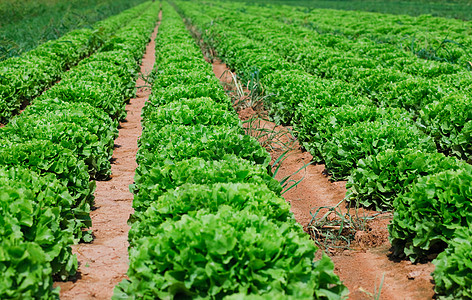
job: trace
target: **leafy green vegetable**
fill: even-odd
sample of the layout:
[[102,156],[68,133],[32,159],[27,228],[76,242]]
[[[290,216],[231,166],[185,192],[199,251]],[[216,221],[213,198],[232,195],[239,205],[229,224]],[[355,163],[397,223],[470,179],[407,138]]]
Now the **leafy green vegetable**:
[[389,149],[395,149],[414,148],[428,152],[436,152],[436,147],[432,139],[417,129],[414,125],[403,119],[392,119],[385,118],[372,122],[362,122],[356,123],[351,126],[343,127],[333,134],[331,138],[323,145],[322,154],[328,170],[333,175],[333,179],[337,180],[346,178],[357,165],[358,161],[363,158],[370,155],[375,155],[382,151]]
[[398,256],[405,256],[414,262],[430,253],[436,253],[445,249],[448,242],[453,238],[458,228],[471,226],[472,204],[472,168],[467,166],[462,169],[454,171],[448,171],[420,178],[417,183],[413,184],[409,190],[396,198],[393,205],[395,210],[392,222],[389,226],[390,240],[394,249],[394,254]]
[[148,207],[145,212],[134,215],[134,222],[129,234],[129,239],[132,247],[140,238],[145,237],[156,236],[159,226],[165,221],[171,219],[176,221],[182,218],[182,216],[188,214],[192,216],[196,214],[198,210],[204,209],[212,213],[216,212],[221,206],[226,205],[231,207],[239,211],[246,210],[258,215],[265,216],[274,221],[291,224],[295,222],[290,211],[290,205],[282,198],[271,191],[264,184],[232,183],[218,183],[210,185],[192,184],[187,183],[174,190],[170,190],[158,198],[148,198]]
[[0,63],[0,122],[5,123],[10,119],[12,115],[18,112],[23,102],[27,101],[41,93],[45,87],[58,78],[58,69],[60,69],[56,62],[41,58],[30,59],[21,57],[16,57]]
[[40,96],[40,99],[52,99],[57,98],[62,101],[67,102],[85,102],[95,107],[100,108],[107,112],[111,118],[121,120],[126,116],[125,107],[125,103],[123,97],[118,90],[113,89],[112,85],[108,83],[103,83],[91,81],[80,81],[72,80],[65,82],[60,82]]
[[11,121],[8,125],[0,129],[0,138],[14,142],[20,143],[31,140],[47,140],[60,145],[65,148],[72,150],[79,158],[85,162],[88,167],[91,177],[106,178],[110,175],[110,160],[111,156],[103,144],[102,145],[97,136],[88,132],[82,127],[74,123],[58,122],[44,118],[38,118],[34,116],[20,116]]
[[385,105],[403,108],[417,115],[419,110],[429,103],[444,97],[449,88],[443,83],[435,83],[428,79],[424,79],[415,77],[408,77],[405,79],[392,84],[389,80],[379,81],[383,79],[374,77],[373,80],[380,80],[377,82],[383,82],[382,87],[384,90],[378,92],[377,98],[380,103]]
[[197,125],[193,126],[171,125],[161,128],[155,128],[151,125],[147,125],[138,143],[140,147],[137,156],[138,164],[147,166],[155,162],[164,162],[167,160],[179,161],[193,157],[200,157],[206,160],[219,160],[226,154],[234,154],[240,157],[267,167],[270,161],[270,157],[266,150],[253,138],[242,134],[242,128],[235,128],[224,126],[209,126]]
[[59,289],[53,289],[52,274],[51,266],[47,261],[44,252],[36,243],[23,241],[21,237],[12,237],[6,238],[4,233],[5,227],[11,224],[9,218],[0,213],[0,271],[2,275],[0,278],[0,298],[5,299],[59,299]]
[[88,28],[73,30],[57,40],[49,41],[28,52],[25,57],[30,59],[35,57],[39,57],[55,63],[59,63],[61,67],[61,71],[64,71],[74,65],[79,61],[96,50],[102,42],[102,38],[106,38],[98,32]]
[[[207,74],[206,70],[202,68],[197,68],[197,70],[186,70],[178,69],[166,70],[168,69],[160,70],[154,70],[154,74],[157,76],[153,80],[152,84],[157,87],[164,88],[169,87],[175,85],[177,81],[181,84],[192,85],[199,83],[210,83],[215,81],[215,74]],[[180,51],[176,56],[181,58],[182,53]],[[158,64],[164,66],[161,60]],[[170,65],[175,67],[175,62]],[[199,62],[199,65],[204,63],[203,62]]]
[[472,162],[472,148],[470,144],[470,139],[472,135],[472,111],[470,105],[470,100],[468,95],[452,94],[438,101],[431,103],[423,108],[420,112],[418,120],[419,125],[424,128],[425,132],[433,137],[438,145],[441,151],[455,156],[468,162]]
[[157,107],[147,113],[144,113],[145,121],[143,122],[144,128],[148,123],[152,123],[152,126],[161,127],[168,125],[195,125],[199,124],[204,125],[225,125],[233,127],[242,126],[237,116],[234,112],[228,111],[225,105],[217,103],[210,98],[197,98],[195,99],[181,99],[162,106]]
[[106,61],[102,62],[98,61],[89,62],[85,59],[80,65],[64,75],[63,80],[65,82],[83,81],[109,85],[112,89],[121,94],[123,100],[128,99],[135,95],[136,90],[135,85],[135,73],[133,69],[127,69],[126,66],[120,67]]
[[63,185],[67,187],[70,193],[75,198],[74,212],[77,218],[89,226],[90,222],[89,210],[94,201],[95,181],[89,181],[89,177],[87,167],[82,160],[78,160],[76,154],[71,151],[49,141],[27,141],[20,143],[10,143],[2,139],[0,146],[0,165],[24,167],[41,174],[46,175],[50,173],[54,175]]
[[208,97],[219,103],[228,103],[229,100],[225,93],[221,88],[218,82],[215,81],[211,83],[198,83],[190,86],[182,84],[176,84],[169,87],[164,88],[160,89],[153,89],[152,94],[149,100],[150,101],[150,105],[157,106],[163,105],[182,98],[193,98]]
[[393,204],[394,199],[405,191],[421,177],[438,173],[443,171],[460,169],[465,166],[465,162],[456,159],[452,157],[445,157],[443,154],[423,151],[414,149],[404,149],[396,150],[389,149],[376,155],[367,157],[359,160],[357,167],[351,174],[346,185],[348,191],[345,199],[349,202],[357,203],[365,207],[372,208],[376,210],[390,210],[394,209]]
[[138,166],[135,176],[135,185],[130,188],[136,194],[133,203],[134,210],[141,211],[147,208],[149,202],[153,202],[166,191],[176,188],[186,183],[202,184],[225,183],[253,183],[267,186],[271,190],[277,194],[280,194],[282,188],[277,180],[273,179],[267,172],[266,168],[244,159],[240,158],[235,155],[225,155],[219,160],[213,160],[207,161],[199,157],[195,157],[185,160],[174,162],[155,163],[149,166]]
[[[97,25],[98,30],[85,28],[72,31],[58,39],[47,42],[19,57],[13,57],[0,63],[0,109],[0,122],[7,123],[11,117],[18,112],[22,105],[26,104],[41,93],[48,87],[52,85],[65,74],[70,77],[77,73],[65,71],[75,65],[81,60],[95,51],[109,38],[111,33],[124,25],[146,7],[151,11],[158,9],[158,6],[147,3],[136,7],[101,22]],[[143,46],[134,39],[133,47]],[[126,94],[129,95],[132,91],[128,90]],[[106,83],[112,83],[109,79]],[[132,22],[137,22],[139,18]]]
[[359,96],[355,87],[347,83],[337,80],[327,80],[319,79],[311,75],[297,71],[282,71],[278,70],[264,77],[261,82],[267,95],[265,99],[265,104],[274,120],[278,123],[285,124],[292,122],[301,126],[311,123],[304,118],[310,117],[312,110],[329,106],[354,105],[358,104],[373,105],[368,99]]
[[25,241],[37,243],[43,249],[46,261],[51,264],[52,273],[60,276],[64,280],[70,275],[74,275],[77,268],[77,259],[72,254],[70,246],[73,241],[73,234],[75,230],[75,224],[71,213],[72,199],[62,185],[48,177],[42,177],[26,169],[0,168],[0,210],[10,224],[2,230],[2,240],[14,237],[22,237]]
[[99,139],[100,143],[109,154],[111,156],[113,151],[114,141],[118,135],[118,123],[116,120],[112,120],[105,112],[86,103],[79,102],[77,103],[63,102],[57,99],[45,99],[41,101],[36,101],[22,112],[21,119],[27,116],[31,119],[36,119],[40,118],[54,122],[58,122],[75,123],[85,129],[92,134],[96,135]]
[[0,181],[4,187],[11,181],[11,186],[20,186],[32,193],[37,201],[40,201],[42,205],[54,207],[60,207],[60,226],[62,230],[73,233],[77,237],[77,242],[82,235],[82,228],[90,227],[90,218],[83,220],[77,219],[75,207],[76,205],[75,200],[70,194],[67,188],[51,173],[42,174],[20,167],[4,166],[0,166]]
[[471,263],[472,259],[472,252],[470,251],[472,248],[472,235],[470,227],[463,227],[457,229],[454,233],[453,239],[448,241],[448,247],[444,252],[440,253],[433,263],[436,267],[432,275],[435,282],[435,291],[437,295],[437,299],[443,300],[456,299],[465,299],[472,298],[472,291],[470,283],[472,282],[472,267]]
[[[116,287],[113,300],[122,297],[145,298],[190,297],[197,299],[220,297],[237,293],[250,293],[263,294],[273,292],[289,296],[295,296],[299,299],[313,299],[318,278],[312,264],[316,248],[300,227],[286,224],[277,224],[264,217],[255,215],[245,211],[229,209],[219,209],[217,214],[210,214],[203,209],[194,216],[185,215],[178,221],[169,220],[161,225],[156,236],[142,239],[139,247],[130,249],[130,268],[128,272],[129,280],[125,280]],[[345,291],[338,278],[325,276],[318,285],[334,292]]]
[[[252,138],[242,135],[243,131],[230,118],[226,119],[226,108],[212,105],[211,100],[179,100],[190,92],[193,98],[205,88],[215,86],[215,91],[222,92],[221,87],[208,79],[211,69],[204,61],[179,16],[165,1],[162,5],[166,17],[162,20],[156,45],[157,65],[151,77],[156,98],[146,105],[143,135],[139,142],[140,149],[137,158],[139,164],[132,192],[137,193],[134,204],[137,209],[130,221],[134,222],[130,238],[136,246],[130,249],[129,280],[123,281],[115,290],[114,298],[146,299],[183,297],[199,299],[220,298],[233,295],[244,297],[282,296],[286,299],[326,299],[341,299],[348,292],[333,271],[332,261],[327,257],[314,264],[315,246],[293,220],[286,222],[289,212],[287,203],[278,195],[281,185],[267,174],[269,159],[267,152]],[[270,71],[271,59],[260,58]],[[211,94],[212,99],[226,106],[229,100],[219,101]],[[183,75],[180,83],[180,75],[193,72],[197,78]],[[275,219],[252,214],[247,211],[275,217]],[[258,70],[254,69],[252,75],[258,76]],[[226,205],[235,205],[236,210]]]
[[344,128],[355,124],[359,122],[371,122],[384,119],[399,119],[407,117],[407,113],[399,109],[389,108],[381,108],[371,105],[365,105],[361,104],[353,105],[329,106],[318,108],[316,104],[312,103],[303,103],[298,111],[301,122],[293,127],[298,132],[298,136],[302,143],[303,147],[313,155],[315,161],[323,161],[323,148],[326,143],[331,140],[333,135]]
[[[125,78],[134,78],[138,75],[139,66],[133,56],[129,53],[125,51],[116,50],[118,51],[112,51],[100,52],[96,53],[89,57],[81,61],[76,67],[80,69],[90,65],[94,67],[104,68],[114,73],[118,71],[119,76],[123,75],[127,77],[120,79],[124,81]],[[132,76],[130,77],[130,73]]]

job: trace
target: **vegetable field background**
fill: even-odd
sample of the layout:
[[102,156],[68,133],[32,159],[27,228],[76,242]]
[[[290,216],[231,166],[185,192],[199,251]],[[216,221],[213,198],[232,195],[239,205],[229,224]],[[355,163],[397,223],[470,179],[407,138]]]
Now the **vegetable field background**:
[[[268,1],[264,0],[257,0],[255,3],[266,5],[287,5],[310,9],[314,8],[363,11],[384,13],[387,14],[396,14],[417,16],[422,15],[431,15],[437,17],[456,18],[454,19],[470,20],[472,7],[470,2],[465,0],[455,0],[451,1],[437,0],[420,0],[406,1],[384,0],[316,0],[272,0]],[[254,2],[242,1],[252,5]]]
[[0,43],[0,268],[0,299],[430,299],[472,299],[471,278],[472,163],[471,34],[467,2],[325,1],[272,1],[240,2],[213,0],[183,1],[10,1],[1,2]]

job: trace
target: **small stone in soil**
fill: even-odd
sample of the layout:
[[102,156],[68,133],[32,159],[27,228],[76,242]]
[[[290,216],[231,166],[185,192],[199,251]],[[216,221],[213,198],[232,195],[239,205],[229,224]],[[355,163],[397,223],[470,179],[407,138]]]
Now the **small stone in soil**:
[[407,276],[409,280],[413,280],[419,276],[421,275],[422,271],[413,271],[409,273],[408,272]]

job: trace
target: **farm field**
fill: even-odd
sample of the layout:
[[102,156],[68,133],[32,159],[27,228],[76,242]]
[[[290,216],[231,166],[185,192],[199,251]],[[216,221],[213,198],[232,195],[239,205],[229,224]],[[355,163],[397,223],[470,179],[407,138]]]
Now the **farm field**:
[[[100,5],[116,5],[117,9],[89,28],[76,29],[0,63],[0,272],[0,299],[459,299],[471,298],[472,134],[470,27],[469,21],[421,15],[371,13],[366,11],[308,8],[302,0],[300,6],[211,0],[176,1],[93,2],[69,3],[99,11]],[[18,24],[36,17],[33,10],[19,10],[9,23]],[[44,0],[43,14],[61,10],[62,1]]]
[[93,28],[95,23],[118,13],[145,1],[142,0],[134,0],[106,1],[94,0],[78,1],[42,0],[38,1],[26,0],[22,1],[16,0],[5,0],[0,3],[0,16],[2,16],[0,23],[0,61],[22,54],[34,48],[47,41],[56,39],[73,30],[85,28]]

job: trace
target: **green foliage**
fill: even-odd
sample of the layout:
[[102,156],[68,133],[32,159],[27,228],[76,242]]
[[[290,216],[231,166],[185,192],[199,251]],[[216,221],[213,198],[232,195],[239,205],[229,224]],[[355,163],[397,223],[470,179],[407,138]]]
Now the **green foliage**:
[[130,243],[132,247],[137,243],[139,239],[145,237],[156,236],[159,226],[165,221],[171,219],[175,221],[181,219],[183,215],[187,215],[194,216],[199,210],[203,209],[209,212],[214,213],[218,211],[222,205],[230,206],[238,211],[249,211],[258,215],[265,216],[274,221],[285,222],[291,224],[295,222],[290,211],[290,205],[282,198],[267,188],[264,184],[244,183],[229,183],[232,181],[227,181],[228,183],[218,183],[210,185],[194,184],[187,183],[174,190],[170,190],[162,195],[158,198],[152,197],[147,198],[147,208],[145,212],[134,215],[134,222],[129,234]]
[[300,120],[299,125],[295,125],[295,129],[299,138],[302,142],[303,147],[313,155],[315,161],[323,161],[323,148],[328,141],[341,129],[355,124],[359,122],[373,122],[377,120],[388,119],[399,119],[407,117],[407,113],[399,109],[387,108],[381,108],[371,105],[364,105],[360,103],[356,105],[326,106],[319,107],[314,103],[310,101],[306,103],[301,104],[298,111]]
[[[263,294],[276,291],[281,294],[302,299],[312,299],[315,292],[316,278],[312,261],[316,248],[305,233],[300,228],[285,224],[277,224],[264,217],[252,214],[246,211],[239,211],[231,209],[222,209],[214,215],[202,210],[194,216],[185,215],[178,221],[169,220],[160,226],[156,237],[150,237],[142,240],[139,247],[130,249],[130,267],[128,274],[130,280],[122,282],[115,290],[114,298],[127,297],[146,299],[173,297],[191,297],[197,299],[211,298],[215,297],[219,298],[236,293]],[[324,281],[318,283],[318,285],[335,292],[344,290],[339,280],[332,282],[330,277],[324,277]],[[160,263],[149,264],[149,260]]]
[[[393,14],[392,18],[400,18],[411,19],[405,15],[414,16],[426,15],[424,17],[430,18],[430,15],[437,17],[456,19],[470,20],[471,16],[470,8],[467,1],[461,1],[447,2],[443,0],[435,0],[431,1],[419,0],[405,2],[401,1],[369,0],[370,1],[360,0],[340,0],[336,1],[326,0],[298,0],[294,1],[290,0],[258,0],[256,1],[245,1],[246,4],[257,4],[270,7],[277,5],[284,5],[284,7],[294,6],[293,9],[303,11],[316,8],[316,11],[346,10],[348,14],[359,16],[356,14],[366,15],[370,12],[375,12],[385,14]],[[325,18],[329,20],[330,15]],[[386,27],[381,24],[379,27]],[[378,14],[373,14],[373,16],[378,16]]]
[[[77,259],[71,252],[71,244],[81,241],[92,241],[92,235],[85,229],[91,227],[90,208],[93,203],[94,181],[90,181],[90,176],[106,178],[110,171],[110,160],[117,132],[118,120],[124,116],[124,102],[134,94],[138,60],[134,58],[135,52],[126,52],[119,50],[86,59],[78,67],[71,70],[58,85],[50,89],[22,114],[0,129],[0,248],[0,270],[3,276],[0,280],[0,298],[5,299],[35,298],[40,299],[54,299],[59,297],[58,290],[52,289],[52,277],[65,280],[76,273]],[[138,25],[145,27],[135,31],[131,49],[143,48],[154,25],[158,10],[158,3],[148,6],[149,10],[132,22],[128,31]],[[35,55],[51,58],[51,68],[55,67],[54,62],[60,62],[60,69],[77,63],[75,56],[59,58],[62,47],[54,48],[52,41],[49,46],[35,50]],[[125,18],[120,16],[100,25],[115,30],[123,25],[123,20],[133,17],[129,15]],[[93,38],[88,40],[94,51],[103,41]],[[91,52],[80,45],[80,58]],[[45,86],[38,86],[41,91]],[[18,169],[24,167],[31,169]]]
[[[136,193],[134,204],[137,212],[132,217],[129,280],[124,280],[116,287],[114,298],[144,299],[189,297],[197,299],[223,298],[227,296],[263,298],[270,295],[291,299],[340,299],[348,292],[334,273],[331,260],[326,257],[313,264],[316,248],[291,217],[288,204],[279,196],[281,185],[268,174],[269,154],[253,139],[244,135],[239,123],[227,110],[229,102],[215,79],[211,80],[211,70],[202,58],[178,15],[164,1],[163,6],[165,16],[159,29],[159,38],[156,44],[157,66],[150,77],[158,100],[148,102],[144,115],[144,131],[139,142],[138,167],[132,192]],[[199,93],[209,87],[223,97],[211,95],[211,99],[180,99],[188,93]],[[189,73],[197,78],[190,78]]]
[[11,230],[6,227],[11,225],[11,218],[5,216],[0,213],[0,235],[2,238],[0,241],[0,271],[2,275],[0,278],[0,298],[5,299],[20,299],[24,298],[35,299],[59,299],[59,289],[53,289],[51,265],[47,262],[45,253],[36,243],[23,241],[21,237],[5,237],[4,231]]
[[131,186],[131,189],[135,194],[133,205],[136,211],[141,211],[146,209],[150,202],[154,201],[166,191],[177,188],[186,183],[203,184],[226,183],[251,183],[265,185],[276,194],[280,194],[282,188],[277,180],[273,179],[267,172],[267,169],[262,166],[236,156],[226,154],[219,160],[212,160],[208,161],[198,157],[193,157],[189,159],[174,162],[168,161],[163,163],[158,162],[149,166],[138,166],[135,176],[135,185]]
[[274,120],[278,123],[285,124],[292,122],[301,126],[310,123],[304,119],[310,116],[311,110],[328,106],[354,105],[364,103],[369,105],[369,101],[365,98],[359,98],[355,87],[342,81],[336,80],[321,80],[309,74],[296,71],[275,71],[261,79],[266,95],[265,104]]
[[35,115],[29,116],[20,116],[14,119],[6,126],[0,129],[0,138],[14,142],[19,143],[31,140],[48,140],[74,152],[79,158],[85,162],[88,167],[90,176],[99,178],[107,178],[110,173],[110,164],[109,159],[112,157],[101,143],[96,135],[90,133],[81,126],[74,123],[58,122],[53,117],[49,118],[45,117],[39,118]]
[[[98,24],[100,30],[85,29],[75,30],[56,40],[50,41],[19,57],[11,58],[0,63],[0,123],[6,123],[15,114],[19,111],[22,105],[27,103],[61,78],[67,69],[77,64],[81,60],[95,51],[108,39],[110,34],[109,30],[114,31],[123,25],[140,11],[150,4],[144,4]],[[110,103],[111,100],[116,102],[116,98],[121,99],[121,93],[128,97],[134,92],[134,86],[130,86],[130,82],[122,82],[128,77],[117,71],[121,67],[115,66],[114,70],[117,77],[113,78],[109,76],[104,79],[92,65],[79,67],[76,72],[66,72],[69,81],[64,80],[59,84],[63,89],[49,91],[49,96],[53,98],[57,97],[63,100],[88,102],[105,109],[114,117],[121,118],[125,116],[123,106],[119,112],[116,111],[120,103]],[[114,91],[107,87],[113,87],[118,83],[122,90]],[[109,99],[98,99],[98,92],[103,93],[103,98],[106,94]],[[137,45],[144,46],[137,41],[133,40],[134,48]],[[88,72],[79,72],[85,68],[88,68]],[[96,77],[89,76],[94,70]],[[67,89],[76,88],[76,93]],[[100,71],[106,70],[102,64]],[[130,70],[125,74],[129,76]],[[69,96],[64,98],[64,93]],[[90,82],[97,82],[95,85]],[[130,81],[134,84],[134,80]]]
[[[0,34],[3,46],[0,50],[0,60],[21,54],[43,45],[46,41],[54,42],[58,40],[72,32],[80,31],[81,28],[94,28],[101,32],[109,34],[117,30],[116,24],[120,26],[134,16],[140,10],[144,9],[147,5],[128,9],[144,1],[141,0],[118,0],[114,1],[106,0],[102,1],[88,0],[81,1],[77,0],[64,1],[52,0],[5,0],[0,3],[0,15],[2,15]],[[14,46],[8,50],[8,45]]]
[[360,68],[357,70],[351,70],[352,74],[349,77],[352,82],[359,86],[361,93],[366,95],[371,98],[380,105],[386,106],[399,107],[415,114],[420,109],[427,104],[444,96],[444,91],[447,87],[444,83],[438,82],[404,73],[404,67],[399,70],[384,68],[370,68],[368,69]]
[[75,67],[72,72],[68,72],[63,76],[63,80],[68,82],[79,81],[92,82],[107,85],[120,94],[124,99],[128,99],[134,96],[136,91],[135,82],[136,72],[131,68],[126,68],[126,65],[122,67],[113,64],[107,61],[94,61],[90,62],[86,59],[81,62],[80,66]]
[[218,103],[228,103],[229,100],[225,93],[221,88],[218,82],[214,81],[209,83],[198,83],[190,86],[183,84],[176,84],[169,87],[163,88],[153,88],[152,94],[149,100],[151,106],[158,106],[166,104],[184,98],[193,98],[208,97],[212,99]]
[[54,176],[42,177],[35,173],[26,169],[8,168],[2,167],[0,171],[0,210],[7,224],[2,230],[1,239],[14,239],[22,237],[24,241],[38,244],[43,249],[46,262],[51,264],[52,272],[65,280],[69,275],[74,275],[77,268],[77,259],[72,254],[70,246],[73,240],[73,234],[76,230],[72,210],[73,201],[64,186],[54,179]]
[[472,248],[472,234],[470,228],[466,227],[458,228],[454,233],[454,238],[448,241],[448,247],[444,252],[440,253],[433,263],[436,267],[432,275],[435,282],[435,291],[437,294],[437,299],[443,300],[462,299],[467,299],[472,298],[471,281],[472,283],[472,268],[471,264],[472,258],[470,249]]
[[411,148],[421,150],[428,152],[435,152],[436,148],[432,140],[413,125],[404,120],[398,119],[391,120],[387,118],[371,122],[362,122],[356,123],[351,126],[342,127],[332,135],[330,139],[323,145],[322,154],[328,170],[333,176],[334,180],[345,179],[357,165],[358,160],[370,155],[375,155],[388,149],[397,149]]
[[108,113],[111,118],[120,120],[124,119],[126,115],[125,108],[125,102],[119,90],[115,90],[110,83],[101,83],[95,80],[91,81],[79,81],[73,80],[61,82],[41,95],[40,99],[52,99],[56,98],[65,102],[84,102],[101,109]]
[[468,162],[472,162],[472,148],[470,144],[472,133],[472,112],[470,104],[470,100],[468,95],[452,94],[438,101],[431,103],[423,108],[420,112],[418,122],[424,128],[426,132],[434,138],[440,150],[455,156]]
[[198,157],[208,160],[219,160],[226,154],[234,154],[240,157],[267,167],[270,161],[270,156],[264,148],[253,138],[243,134],[243,129],[224,126],[209,126],[197,125],[193,126],[171,125],[162,128],[151,125],[147,125],[138,143],[140,147],[137,156],[138,164],[147,166],[155,162],[164,162],[167,160],[179,161],[193,157]]
[[40,94],[47,85],[59,77],[60,66],[56,62],[37,57],[33,59],[32,58],[18,57],[0,63],[0,123],[6,123],[12,115],[18,112],[23,102],[28,100]]
[[79,61],[89,55],[97,49],[103,37],[100,33],[91,29],[81,29],[79,30],[75,30],[54,41],[50,41],[39,46],[24,55],[25,58],[32,59],[36,57],[40,57],[48,61],[54,62],[60,65],[62,72],[75,65]]
[[390,240],[394,249],[394,254],[398,256],[405,256],[414,261],[424,258],[427,254],[441,252],[455,235],[457,229],[463,227],[470,227],[470,217],[472,213],[472,204],[470,200],[472,196],[472,169],[468,166],[463,169],[452,171],[448,171],[420,178],[417,183],[413,184],[408,191],[396,198],[393,205],[395,209],[393,220],[389,226]]
[[149,111],[145,116],[145,120],[143,122],[144,128],[147,123],[152,123],[152,126],[157,128],[173,124],[174,125],[195,125],[199,124],[204,125],[226,125],[232,127],[241,126],[239,119],[235,113],[227,110],[227,106],[216,102],[209,98],[198,98],[194,99],[181,99],[162,106],[157,107]]
[[76,154],[71,151],[49,141],[43,140],[31,141],[27,141],[20,143],[13,143],[3,140],[0,149],[0,165],[23,166],[42,174],[49,173],[53,173],[59,181],[67,187],[73,196],[77,198],[79,202],[92,203],[94,198],[95,183],[89,181],[89,176],[87,171],[87,167],[82,160],[77,159]]
[[159,6],[154,3],[147,8],[145,13],[141,14],[139,18],[136,18],[129,22],[128,26],[124,27],[117,32],[115,34],[101,49],[101,51],[124,51],[133,57],[136,61],[140,61],[147,44],[150,38],[150,34],[154,28],[156,17],[159,11]]
[[[463,39],[464,27],[463,22],[456,22],[452,25],[445,20],[426,17],[417,19],[387,15],[374,15],[386,22],[389,26],[373,20],[372,15],[360,13],[343,13],[336,11],[306,13],[300,10],[275,7],[242,6],[238,3],[220,2],[210,6],[203,6],[197,3],[181,5],[180,9],[199,30],[203,41],[214,47],[227,64],[247,80],[256,81],[260,78],[264,84],[268,107],[276,122],[310,127],[311,122],[305,121],[305,117],[310,115],[310,108],[317,103],[311,99],[315,97],[345,100],[329,88],[322,89],[326,79],[335,79],[331,86],[346,86],[344,93],[355,99],[370,98],[375,104],[405,109],[416,117],[425,106],[436,101],[449,103],[449,95],[453,92],[466,99],[469,76],[460,66],[426,57],[419,58],[403,49],[413,37],[412,49],[416,47],[413,32],[420,32],[427,42],[437,46],[436,54],[456,56],[456,52],[450,50],[454,47],[462,47],[462,54],[449,62],[459,62],[470,69],[468,49],[472,42]],[[465,160],[469,159],[468,154],[469,124],[459,139],[452,131],[452,141],[445,132],[438,137],[442,151],[455,154]],[[256,62],[257,68],[263,70],[266,59],[276,66],[281,57],[291,63],[279,68],[283,71],[252,73],[254,68],[246,63]],[[440,127],[457,123],[457,117],[444,113]],[[462,41],[448,39],[449,31],[445,32],[444,25],[454,29],[451,34]],[[366,33],[351,24],[363,24],[372,35]],[[350,21],[347,32],[337,24],[344,24],[344,18]],[[427,133],[433,135],[441,128],[432,126]],[[430,28],[434,28],[434,34],[440,34],[441,39],[429,33]],[[390,34],[389,27],[396,28],[396,32]],[[399,19],[404,20],[409,24],[398,24]],[[429,118],[436,119],[433,111]],[[462,124],[471,120],[465,118]],[[427,62],[420,58],[432,59]],[[235,28],[244,28],[243,32]],[[253,74],[248,78],[248,72]],[[365,22],[365,18],[372,22]],[[404,37],[401,33],[409,35]]]
[[[130,76],[126,73],[133,71],[136,76],[138,71],[139,66],[134,58],[131,54],[125,51],[118,51],[104,51],[96,53],[78,63],[77,67],[81,68],[85,65],[94,64],[92,63],[99,62],[100,68],[104,67],[115,72],[115,70],[121,71],[118,76]],[[124,81],[123,77],[120,79]]]
[[[162,70],[158,68],[153,71],[155,77],[152,82],[153,86],[161,88],[169,87],[175,85],[177,81],[181,84],[190,85],[194,85],[200,83],[210,83],[215,81],[215,74],[207,74],[206,70],[200,70],[203,63],[207,63],[204,61],[196,61],[197,70],[188,70],[180,68],[172,69],[167,68],[163,68]],[[170,66],[179,67],[182,62],[177,61],[175,62],[170,62]],[[163,62],[164,59],[158,61],[156,60],[158,64],[159,62],[159,66],[166,66]],[[177,57],[181,57],[182,53],[178,52]]]
[[63,102],[57,99],[42,99],[42,101],[36,101],[24,110],[20,118],[24,118],[27,116],[31,119],[35,119],[39,118],[48,120],[52,122],[56,122],[75,123],[88,131],[88,132],[97,136],[103,148],[108,152],[111,158],[115,139],[118,135],[118,123],[116,120],[112,120],[103,110],[96,108],[86,103],[80,102],[75,103],[67,102]]
[[348,191],[345,199],[349,202],[378,210],[390,210],[394,209],[393,203],[397,196],[403,193],[411,187],[421,177],[438,173],[448,170],[457,170],[465,167],[465,163],[452,157],[446,157],[442,154],[438,153],[426,152],[414,149],[404,149],[396,150],[388,149],[373,156],[369,156],[359,160],[357,167],[351,174],[346,185]]
[[56,179],[64,186],[65,186],[72,197],[74,202],[72,206],[77,230],[75,232],[76,238],[81,239],[84,235],[80,228],[86,228],[91,226],[91,220],[89,215],[90,207],[93,203],[95,187],[95,181],[90,181],[87,169],[83,161],[77,159],[75,154],[69,150],[47,141],[34,141],[15,144],[3,141],[0,150],[0,165],[11,167],[21,167],[29,169],[48,178],[52,175]]

